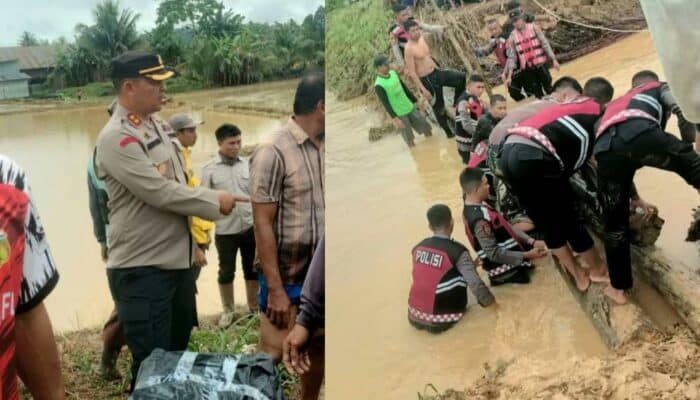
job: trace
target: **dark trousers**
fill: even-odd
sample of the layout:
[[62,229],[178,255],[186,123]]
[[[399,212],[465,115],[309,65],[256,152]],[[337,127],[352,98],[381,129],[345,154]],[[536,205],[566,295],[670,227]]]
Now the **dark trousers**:
[[519,72],[513,74],[510,85],[508,87],[508,92],[510,96],[513,100],[517,102],[522,100],[528,96],[523,79],[523,75]]
[[683,142],[674,136],[664,132],[660,127],[656,126],[633,137],[627,136],[632,132],[624,132],[627,124],[622,124],[608,130],[604,135],[613,135],[606,138],[600,137],[595,147],[598,172],[599,199],[602,207],[605,226],[605,248],[611,283],[614,288],[623,290],[630,289],[633,284],[631,268],[629,222],[630,204],[630,192],[636,170],[644,166],[649,166],[675,172],[696,188],[700,188],[700,156],[693,150],[692,145]]
[[468,164],[470,159],[471,153],[469,150],[462,150],[458,149],[457,151],[461,158],[464,165],[466,165]]
[[257,281],[258,277],[254,267],[255,251],[256,248],[253,227],[241,233],[228,235],[215,235],[215,243],[219,257],[218,284],[228,284],[234,281],[236,265],[236,256],[240,248],[243,271],[245,280],[250,281]]
[[590,249],[593,245],[593,241],[584,226],[579,222],[573,209],[575,196],[567,175],[563,174],[556,159],[544,150],[520,143],[509,143],[504,146],[502,156],[500,160],[500,167],[503,173],[503,178],[537,228],[543,232],[547,246],[554,249],[565,246],[568,242],[574,251],[580,253]]
[[449,70],[435,69],[432,73],[420,79],[425,88],[430,91],[435,100],[433,107],[438,124],[442,127],[448,137],[453,137],[454,135],[446,113],[444,100],[443,87],[452,87],[456,90],[454,92],[453,105],[457,105],[457,98],[465,91],[466,81],[465,83],[466,75],[464,72]]
[[192,327],[195,323],[195,282],[192,269],[166,270],[146,266],[120,269],[111,268],[107,270],[108,282],[123,328],[125,340],[133,356],[131,386],[133,388],[141,362],[156,348],[161,348],[167,351],[181,351],[186,349],[190,336]]
[[[514,75],[511,85],[513,91],[517,91],[519,93],[524,89],[527,97],[534,96],[539,99],[552,92],[552,77],[546,65],[542,65],[534,68],[521,70],[517,75]],[[509,92],[513,98],[517,101],[514,96],[509,87]]]
[[103,327],[102,333],[103,347],[103,351],[115,357],[116,357],[126,343],[125,340],[122,325],[119,319],[116,305]]
[[508,283],[521,284],[527,284],[531,282],[531,281],[528,269],[525,267],[518,267],[511,273],[506,273],[501,276],[492,278],[490,276],[489,279],[491,286],[496,286],[503,285]]

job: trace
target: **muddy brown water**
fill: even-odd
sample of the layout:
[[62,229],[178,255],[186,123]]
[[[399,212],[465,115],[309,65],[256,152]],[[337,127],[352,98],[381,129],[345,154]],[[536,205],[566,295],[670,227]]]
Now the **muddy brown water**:
[[[551,262],[540,263],[530,285],[493,288],[500,309],[479,308],[470,292],[469,309],[462,321],[447,333],[433,335],[413,329],[407,322],[406,312],[408,291],[411,281],[410,250],[417,242],[429,235],[425,212],[431,204],[441,202],[450,206],[456,219],[454,239],[467,243],[459,216],[461,204],[458,176],[461,166],[454,142],[439,133],[428,139],[418,138],[416,148],[409,151],[397,134],[375,143],[368,143],[368,129],[379,124],[380,115],[368,110],[362,99],[347,103],[329,101],[327,122],[328,142],[327,162],[328,200],[327,221],[329,265],[327,276],[327,342],[328,354],[326,367],[328,396],[334,399],[413,399],[429,382],[441,389],[462,388],[484,373],[483,365],[525,355],[551,363],[558,363],[573,357],[592,357],[604,355],[608,351]],[[690,220],[690,209],[697,204],[697,193],[675,174],[647,168],[639,172],[635,180],[643,197],[659,206],[666,223],[657,245],[676,262],[696,267],[700,264],[696,247],[682,241]],[[554,76],[573,75],[582,82],[593,76],[603,75],[613,83],[619,96],[629,88],[632,75],[640,69],[652,69],[662,74],[649,34],[636,34],[566,65]],[[643,307],[653,309],[658,324],[672,323],[677,319],[657,317],[671,310],[645,285],[641,285]],[[677,134],[676,119],[669,122],[670,131]],[[494,91],[504,93],[502,86]]]
[[[56,288],[45,301],[55,330],[65,331],[102,324],[112,308],[104,265],[101,260],[99,246],[94,237],[89,213],[86,180],[86,167],[98,134],[108,118],[105,104],[86,108],[72,108],[61,110],[0,115],[0,151],[12,158],[25,168],[61,278]],[[193,165],[198,174],[202,166],[218,151],[214,131],[221,123],[234,123],[243,131],[243,145],[257,143],[260,136],[273,130],[280,125],[284,118],[229,113],[210,110],[211,106],[228,102],[239,104],[241,97],[248,104],[273,99],[278,107],[283,107],[279,102],[286,101],[291,109],[295,82],[286,81],[231,89],[221,89],[174,95],[174,103],[164,108],[160,115],[167,117],[178,112],[190,112],[195,118],[206,122],[199,129],[198,141],[193,150]],[[198,282],[198,309],[200,314],[209,314],[221,311],[216,279],[218,260],[213,244],[208,254],[209,265],[204,268]],[[245,304],[244,286],[239,258],[235,283],[235,298],[237,303]]]

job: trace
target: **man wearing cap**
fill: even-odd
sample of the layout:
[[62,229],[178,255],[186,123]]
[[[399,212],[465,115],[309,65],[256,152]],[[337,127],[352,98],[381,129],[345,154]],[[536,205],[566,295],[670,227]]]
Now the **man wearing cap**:
[[[108,235],[109,227],[109,218],[108,197],[104,182],[97,177],[95,163],[96,147],[89,160],[87,170],[87,181],[89,197],[89,209],[93,224],[93,231],[96,239],[100,245],[102,261],[107,262],[109,251]],[[115,305],[103,327],[102,334],[103,344],[101,358],[97,371],[103,379],[112,380],[120,379],[121,377],[116,367],[116,362],[123,346],[126,344],[124,338],[122,326]],[[117,103],[116,97],[107,108],[107,113],[111,118]]]
[[[196,122],[186,114],[182,113],[172,116],[169,120],[170,127],[175,131],[176,137],[173,141],[177,150],[183,159],[188,186],[192,187],[196,187],[200,186],[200,182],[193,169],[191,160],[192,148],[195,144],[197,140],[197,126],[203,124],[203,121]],[[193,217],[192,222],[191,233],[196,243],[194,258],[195,276],[198,277],[200,269],[208,263],[204,252],[208,249],[210,242],[210,233],[214,228],[214,223],[197,217]]]
[[415,146],[414,139],[413,130],[431,137],[431,126],[420,112],[415,105],[416,99],[400,78],[397,72],[390,69],[388,59],[384,54],[378,54],[374,59],[374,65],[377,71],[377,76],[375,82],[375,91],[380,101],[391,118],[393,123],[397,129],[400,129],[404,140],[409,147]]
[[96,159],[97,176],[104,180],[109,198],[110,244],[107,273],[111,294],[116,304],[127,344],[133,356],[131,391],[141,362],[156,348],[173,351],[186,349],[195,315],[195,281],[192,267],[195,244],[190,233],[191,216],[214,220],[231,213],[236,201],[246,201],[226,192],[218,192],[203,188],[188,187],[184,163],[171,140],[175,135],[170,126],[156,115],[165,100],[165,81],[174,75],[174,71],[167,69],[158,55],[139,51],[128,51],[112,60],[112,79],[119,96],[114,113],[97,138]]

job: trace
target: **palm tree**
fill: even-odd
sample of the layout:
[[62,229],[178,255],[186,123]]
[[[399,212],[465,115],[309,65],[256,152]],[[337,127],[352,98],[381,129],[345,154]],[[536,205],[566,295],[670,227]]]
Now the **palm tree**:
[[24,31],[21,36],[19,41],[18,42],[19,46],[26,47],[33,46],[37,46],[40,44],[39,41],[35,35],[27,31]]
[[108,60],[125,51],[134,48],[139,42],[139,37],[136,28],[136,23],[140,15],[127,8],[120,10],[118,0],[106,0],[99,4],[93,9],[94,25],[88,26],[81,24],[76,25],[76,31],[79,37],[78,41],[80,45],[93,51],[99,56]]

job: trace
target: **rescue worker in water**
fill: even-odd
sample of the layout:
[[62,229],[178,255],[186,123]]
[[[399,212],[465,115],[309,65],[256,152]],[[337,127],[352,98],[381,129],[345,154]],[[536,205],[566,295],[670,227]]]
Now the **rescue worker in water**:
[[548,253],[545,243],[540,240],[536,240],[520,230],[511,226],[504,217],[486,202],[489,196],[489,184],[483,170],[476,168],[465,168],[459,178],[464,196],[463,219],[467,236],[473,248],[482,262],[482,266],[488,275],[491,286],[513,283],[525,284],[531,282],[529,273],[534,267],[530,260],[545,257]]
[[676,114],[682,137],[693,137],[696,133],[696,125],[685,120],[666,83],[659,81],[659,77],[652,71],[645,70],[633,75],[632,89],[623,96],[608,104],[606,110],[597,125],[595,140],[594,153],[598,166],[599,199],[602,207],[605,227],[605,247],[611,284],[603,292],[619,304],[627,303],[625,291],[632,288],[629,223],[630,208],[642,208],[646,213],[653,212],[655,208],[640,198],[633,183],[634,173],[645,165],[675,172],[700,192],[700,155],[694,151],[691,144],[665,132],[665,126],[671,113]]
[[412,272],[413,280],[408,301],[408,320],[414,327],[434,333],[442,332],[454,326],[464,315],[467,305],[466,287],[468,286],[481,306],[487,307],[495,303],[495,298],[476,272],[467,248],[461,244],[451,239],[454,223],[449,207],[443,204],[436,204],[428,210],[427,215],[430,228],[434,235],[425,239],[415,246],[412,252],[413,267]]
[[[555,92],[560,102],[542,110],[510,127],[503,143],[499,164],[505,181],[516,196],[539,230],[543,232],[547,246],[576,281],[577,288],[581,291],[586,291],[591,282],[607,282],[607,268],[594,247],[594,242],[584,226],[577,219],[573,209],[576,198],[568,179],[585,164],[593,152],[594,125],[602,113],[602,106],[612,98],[612,87],[609,82],[602,80],[604,84],[587,88],[598,93],[585,93],[589,96],[583,96],[580,84],[574,78],[562,77],[555,84]],[[580,254],[589,270],[582,268],[572,254],[572,250]]]

